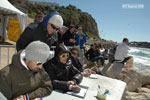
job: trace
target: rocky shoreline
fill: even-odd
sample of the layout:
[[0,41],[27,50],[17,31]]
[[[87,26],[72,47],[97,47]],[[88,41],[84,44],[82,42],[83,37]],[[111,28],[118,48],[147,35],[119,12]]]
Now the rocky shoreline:
[[130,42],[130,46],[133,47],[148,48],[150,48],[150,42]]

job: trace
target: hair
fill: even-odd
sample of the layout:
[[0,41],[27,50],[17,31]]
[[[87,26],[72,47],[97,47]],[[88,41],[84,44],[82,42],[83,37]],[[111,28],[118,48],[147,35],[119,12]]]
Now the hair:
[[128,38],[125,38],[124,37],[123,42],[128,41]]
[[37,17],[37,15],[42,14],[40,15],[45,15],[41,12],[39,11],[37,12],[35,17]]
[[97,46],[96,44],[95,48],[99,48],[98,44]]
[[70,50],[71,52],[75,50],[77,50],[79,53],[79,48],[75,47],[72,47]]

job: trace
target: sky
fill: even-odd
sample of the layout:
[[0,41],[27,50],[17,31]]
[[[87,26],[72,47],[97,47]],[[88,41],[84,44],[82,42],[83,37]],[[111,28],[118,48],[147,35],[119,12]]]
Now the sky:
[[75,6],[80,9],[84,12],[86,12],[92,15],[92,17],[96,20],[98,27],[99,34],[101,38],[108,40],[112,40],[114,41],[121,42],[123,38],[128,38],[130,42],[131,41],[145,41],[150,42],[150,0],[36,0],[39,1],[43,1],[47,2],[48,1],[57,3],[61,6],[67,6],[70,4]]

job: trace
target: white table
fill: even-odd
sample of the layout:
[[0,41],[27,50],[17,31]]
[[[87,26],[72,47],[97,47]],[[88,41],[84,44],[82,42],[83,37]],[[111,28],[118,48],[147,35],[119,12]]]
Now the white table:
[[104,76],[98,75],[97,74],[98,79],[93,79],[85,77],[83,79],[81,83],[81,85],[88,86],[89,88],[85,97],[86,98],[82,98],[84,99],[75,96],[69,95],[65,93],[58,92],[54,90],[51,94],[51,95],[48,96],[43,98],[43,100],[97,100],[96,96],[98,91],[98,83],[100,86],[102,91],[103,90],[107,89],[109,90],[111,94],[109,96],[108,94],[106,100],[121,100],[122,97],[125,89],[126,83],[119,80],[109,78]]

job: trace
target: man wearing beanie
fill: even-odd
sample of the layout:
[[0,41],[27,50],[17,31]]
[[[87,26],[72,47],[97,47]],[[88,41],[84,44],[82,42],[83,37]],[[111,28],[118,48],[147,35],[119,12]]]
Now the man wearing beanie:
[[21,35],[16,44],[16,48],[18,52],[19,51],[25,49],[26,46],[33,41],[39,40],[49,45],[50,48],[52,44],[57,41],[56,35],[55,35],[59,29],[63,26],[63,20],[62,18],[57,11],[54,11],[50,13],[43,19],[44,20],[40,23],[35,27],[36,26],[32,27],[27,27]]
[[27,98],[25,99],[20,99],[23,100],[32,100],[36,98],[40,98],[49,95],[52,91],[52,87],[50,79],[48,75],[42,67],[42,64],[46,62],[49,56],[49,52],[50,50],[48,45],[42,42],[38,41],[33,41],[35,42],[32,42],[26,47],[24,51],[21,51],[14,55],[12,59],[12,63],[1,70],[0,71],[0,92],[9,100],[21,100],[18,98]]

